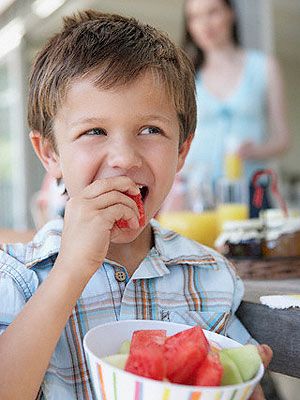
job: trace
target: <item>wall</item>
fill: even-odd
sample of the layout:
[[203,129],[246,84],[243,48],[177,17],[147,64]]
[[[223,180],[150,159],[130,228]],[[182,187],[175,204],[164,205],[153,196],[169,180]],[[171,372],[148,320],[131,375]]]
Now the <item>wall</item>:
[[296,174],[300,176],[300,165],[299,161],[300,147],[300,77],[299,73],[300,69],[300,52],[299,48],[300,38],[300,0],[273,0],[272,2],[274,45],[274,50],[279,60],[286,86],[286,94],[288,106],[288,117],[291,131],[293,138],[293,144],[290,151],[282,160],[282,169],[290,174]]

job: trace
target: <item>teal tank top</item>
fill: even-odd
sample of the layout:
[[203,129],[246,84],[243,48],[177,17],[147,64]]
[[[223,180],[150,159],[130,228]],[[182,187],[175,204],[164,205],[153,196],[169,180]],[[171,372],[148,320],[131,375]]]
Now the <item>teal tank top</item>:
[[[203,85],[200,72],[196,77],[197,109],[197,126],[195,134],[183,171],[183,175],[188,174],[192,171],[206,171],[206,177],[210,176],[213,182],[223,176],[226,142],[232,135],[237,137],[242,141],[252,141],[258,144],[265,141],[268,130],[267,107],[267,56],[256,50],[247,50],[244,71],[238,86],[232,94],[224,100],[219,99],[208,91]],[[267,161],[244,161],[244,176],[250,181],[252,175],[255,170],[267,167]]]

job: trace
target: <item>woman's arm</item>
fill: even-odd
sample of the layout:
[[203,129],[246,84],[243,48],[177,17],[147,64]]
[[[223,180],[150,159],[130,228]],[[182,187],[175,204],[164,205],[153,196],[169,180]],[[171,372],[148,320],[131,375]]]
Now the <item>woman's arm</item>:
[[239,151],[240,156],[244,159],[266,159],[278,156],[286,152],[290,146],[290,133],[287,120],[287,106],[285,96],[284,84],[278,63],[274,57],[268,57],[267,65],[268,89],[267,107],[269,128],[269,134],[266,142],[260,145],[255,144],[252,142],[243,143]]

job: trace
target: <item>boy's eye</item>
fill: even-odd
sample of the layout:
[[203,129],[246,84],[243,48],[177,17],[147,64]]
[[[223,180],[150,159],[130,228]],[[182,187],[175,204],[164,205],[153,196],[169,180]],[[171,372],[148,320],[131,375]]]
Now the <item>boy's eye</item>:
[[146,135],[156,135],[162,133],[161,129],[157,127],[151,126],[147,127],[146,127],[142,129],[141,134]]
[[101,128],[94,128],[92,129],[91,129],[85,132],[86,135],[92,136],[97,135],[95,136],[100,136],[102,135],[106,136],[107,134],[105,130]]

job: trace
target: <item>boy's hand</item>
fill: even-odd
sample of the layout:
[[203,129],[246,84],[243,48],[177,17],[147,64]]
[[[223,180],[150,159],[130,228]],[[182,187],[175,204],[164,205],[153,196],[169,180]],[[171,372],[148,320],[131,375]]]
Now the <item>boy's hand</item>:
[[[258,346],[258,350],[264,366],[266,369],[271,361],[273,354],[272,350],[268,345],[264,344]],[[265,400],[265,397],[262,389],[260,385],[258,385],[255,389],[252,395],[249,400]]]
[[129,229],[139,229],[139,211],[136,203],[129,195],[135,196],[140,193],[139,189],[131,179],[125,176],[119,176],[95,181],[89,185],[79,194],[70,198],[66,205],[61,247],[59,258],[70,268],[74,264],[74,271],[80,272],[89,279],[99,267],[106,256],[110,242],[115,239],[123,232],[117,225],[116,222],[122,219],[127,221]]

